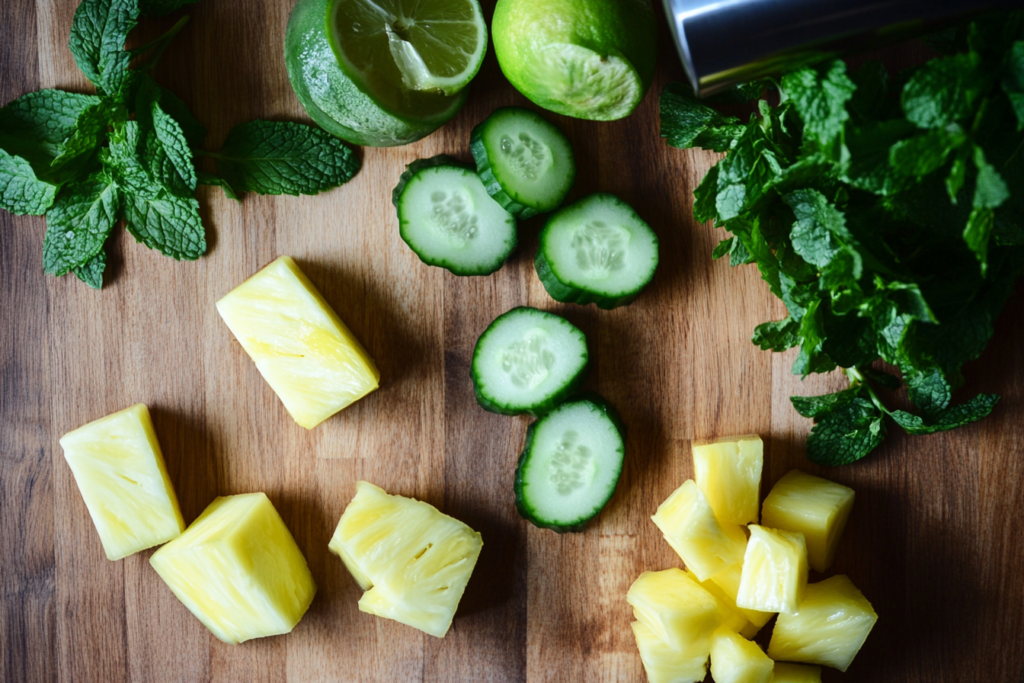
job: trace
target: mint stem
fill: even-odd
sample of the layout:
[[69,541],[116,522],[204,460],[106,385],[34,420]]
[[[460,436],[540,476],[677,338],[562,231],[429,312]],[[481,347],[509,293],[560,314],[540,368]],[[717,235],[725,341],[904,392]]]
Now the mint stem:
[[147,70],[151,71],[154,69],[173,38],[177,35],[189,20],[190,16],[186,15],[180,19],[166,32],[155,40],[148,44],[132,50],[132,54],[137,56],[153,50],[148,58],[136,67],[139,70]]
[[863,386],[866,390],[872,403],[881,411],[891,416],[891,413],[885,406],[872,388],[866,377],[855,367],[844,368],[843,371],[851,381],[851,386]]

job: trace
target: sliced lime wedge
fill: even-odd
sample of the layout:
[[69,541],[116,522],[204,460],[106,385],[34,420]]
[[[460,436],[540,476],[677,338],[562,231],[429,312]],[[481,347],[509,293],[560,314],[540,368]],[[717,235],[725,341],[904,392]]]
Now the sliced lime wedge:
[[330,0],[328,33],[341,67],[353,81],[385,108],[400,111],[408,102],[407,91],[453,95],[463,89],[479,70],[487,48],[487,28],[478,0]]

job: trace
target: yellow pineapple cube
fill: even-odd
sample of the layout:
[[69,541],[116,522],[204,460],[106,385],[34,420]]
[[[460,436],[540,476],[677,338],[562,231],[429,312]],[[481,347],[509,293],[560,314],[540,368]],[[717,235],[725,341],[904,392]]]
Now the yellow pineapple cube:
[[636,619],[648,626],[657,637],[679,649],[685,649],[696,654],[703,652],[705,659],[709,650],[711,633],[721,625],[722,620],[716,599],[702,587],[694,577],[676,567],[661,571],[642,573],[631,586],[627,594],[626,601],[633,609]]
[[723,626],[713,634],[711,641],[711,672],[715,683],[772,683],[773,669],[774,663],[761,649],[758,645]]
[[704,494],[718,519],[723,522],[740,525],[757,522],[760,497],[760,483],[763,466],[763,444],[759,435],[745,435],[701,443],[695,443],[692,448],[696,484]]
[[870,603],[845,575],[838,575],[821,582],[807,586],[806,594],[795,614],[780,614],[774,629],[768,651],[772,659],[828,666],[845,672],[865,642],[878,617]]
[[[745,634],[751,628],[751,624],[743,613],[716,583],[711,580],[700,582],[688,571],[688,575],[696,581],[715,599],[718,611],[720,624],[736,632]],[[751,635],[745,637],[751,637],[756,634],[756,629]]]
[[818,572],[824,572],[833,564],[840,539],[854,502],[854,491],[848,487],[794,469],[779,480],[768,495],[763,505],[762,522],[765,526],[803,534],[807,543],[808,561],[811,567]]
[[283,255],[224,296],[216,305],[220,315],[299,426],[310,429],[376,389],[380,374],[364,349],[290,257]]
[[741,571],[741,579],[736,600],[738,607],[766,612],[795,613],[806,589],[808,569],[806,544],[802,534],[773,529],[749,524],[751,535],[748,541]]
[[90,423],[63,436],[59,442],[99,535],[108,560],[117,560],[147,548],[167,542],[179,536],[185,527],[176,496],[170,481],[147,407],[141,403]]
[[401,622],[437,637],[445,637],[483,546],[481,536],[464,523],[442,513],[428,503],[390,494],[368,482],[359,481],[356,495],[347,507],[329,544],[329,548],[339,556],[365,592],[359,602],[359,609],[367,613]]
[[776,662],[774,668],[772,683],[822,683],[821,667],[817,666],[810,666],[780,662]]
[[149,562],[180,601],[220,640],[235,644],[251,639],[290,632],[306,612],[316,592],[316,587],[304,557],[277,511],[263,492],[216,498],[182,535],[153,554]]
[[742,561],[746,539],[742,526],[726,523],[720,523],[704,495],[693,480],[686,480],[658,509],[652,519],[662,532],[666,540],[682,559],[688,569],[701,581],[707,580],[719,572]]
[[699,683],[705,680],[708,655],[707,650],[701,654],[695,654],[687,648],[678,649],[659,638],[644,622],[636,621],[631,625],[649,683]]
[[[716,585],[728,599],[732,605],[736,605],[736,601],[742,576],[742,563],[738,563],[719,573],[710,579],[710,583]],[[774,616],[774,612],[767,612],[736,607],[749,621],[749,626],[740,632],[744,637],[751,638]]]

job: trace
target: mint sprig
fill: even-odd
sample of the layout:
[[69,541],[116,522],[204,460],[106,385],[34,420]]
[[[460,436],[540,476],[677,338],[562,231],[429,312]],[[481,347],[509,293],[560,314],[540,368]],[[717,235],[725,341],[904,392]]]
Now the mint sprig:
[[[694,192],[694,216],[732,233],[713,250],[714,259],[729,255],[732,265],[755,262],[770,289],[787,307],[786,319],[763,323],[754,330],[753,342],[766,351],[799,348],[792,372],[802,376],[844,368],[851,387],[822,397],[792,397],[794,408],[816,422],[806,445],[809,459],[831,465],[854,462],[876,448],[893,424],[914,435],[962,427],[991,413],[998,398],[985,393],[957,405],[953,394],[964,382],[962,367],[981,354],[993,334],[994,324],[1024,267],[1024,12],[994,14],[944,34],[938,43],[944,55],[892,79],[880,64],[868,63],[852,74],[841,61],[787,73],[777,82],[778,106],[759,100],[756,114],[744,123],[720,114],[681,83],[667,85],[661,96],[661,131],[672,146],[698,146],[726,152]],[[901,372],[912,409],[890,410],[876,390],[899,390],[897,376],[871,366],[881,360]],[[761,93],[765,82],[733,92],[733,101]]]
[[[71,272],[92,288],[101,288],[106,264],[104,245],[119,220],[138,241],[175,259],[194,260],[205,254],[207,243],[195,192],[198,185],[218,185],[234,200],[241,191],[265,194],[316,194],[347,182],[359,170],[359,161],[348,145],[316,128],[291,122],[252,121],[239,125],[229,133],[224,148],[214,152],[200,149],[208,132],[178,97],[154,81],[150,74],[171,41],[188,21],[187,16],[150,44],[126,51],[125,43],[141,15],[164,15],[196,0],[83,0],[75,12],[68,44],[79,67],[97,88],[94,96],[49,89],[29,93],[0,108],[0,208],[16,214],[47,215],[43,254],[44,271],[59,276]],[[215,158],[220,175],[199,172],[194,164],[197,154]]]

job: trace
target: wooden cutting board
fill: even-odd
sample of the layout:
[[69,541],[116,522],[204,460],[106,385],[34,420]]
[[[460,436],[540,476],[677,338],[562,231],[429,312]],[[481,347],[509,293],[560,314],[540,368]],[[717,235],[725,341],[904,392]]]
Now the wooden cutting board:
[[[41,274],[44,219],[0,215],[0,578],[0,680],[7,682],[278,681],[523,681],[538,682],[645,681],[623,595],[639,572],[680,565],[648,517],[691,474],[690,440],[756,431],[766,439],[765,490],[793,466],[820,472],[802,458],[808,424],[789,405],[788,396],[835,390],[844,382],[836,375],[800,382],[789,373],[793,356],[762,353],[748,341],[755,324],[785,314],[752,267],[734,269],[708,256],[721,235],[691,218],[691,192],[715,158],[707,152],[673,150],[659,138],[656,93],[682,71],[662,24],[659,77],[637,113],[623,122],[593,123],[551,116],[573,140],[580,170],[573,197],[600,190],[616,192],[647,218],[661,239],[661,267],[651,286],[632,306],[611,312],[557,304],[548,297],[531,268],[539,220],[523,223],[521,250],[505,268],[491,277],[461,278],[422,264],[400,239],[389,194],[406,162],[445,151],[466,159],[469,130],[496,106],[525,103],[489,56],[462,114],[438,133],[407,148],[362,150],[363,168],[352,182],[321,197],[225,199],[219,189],[200,192],[211,249],[198,263],[176,263],[120,235],[112,247],[106,287],[100,292]],[[1018,525],[1024,496],[1024,298],[1018,288],[983,359],[968,366],[965,393],[998,392],[1004,398],[990,419],[951,434],[909,438],[895,434],[868,460],[824,474],[857,489],[857,503],[834,569],[848,574],[874,604],[881,619],[848,675],[827,671],[825,681],[1020,683],[1024,666],[1024,550]],[[213,638],[179,603],[148,565],[150,550],[116,563],[107,561],[57,441],[64,432],[136,402],[149,405],[186,521],[192,521],[216,495],[264,490],[277,506],[308,559],[320,592],[294,633],[229,647]],[[563,314],[587,333],[596,362],[590,384],[619,408],[630,430],[624,474],[612,503],[585,533],[560,536],[519,520],[512,503],[513,470],[529,420],[488,414],[476,406],[467,370],[475,340],[493,317],[526,303]],[[281,253],[293,256],[375,358],[382,373],[381,389],[310,433],[294,424],[213,309],[218,298]],[[359,478],[429,502],[482,532],[485,546],[452,628],[443,641],[357,611],[358,588],[326,544]],[[157,78],[184,99],[208,126],[213,149],[237,122],[259,117],[307,120],[288,84],[280,48],[292,0],[204,0],[165,57]],[[88,90],[66,46],[75,0],[4,0],[0,5],[0,104],[42,86]],[[138,41],[150,40],[171,24],[172,19],[145,21]],[[906,48],[888,53],[892,64],[909,58]]]

